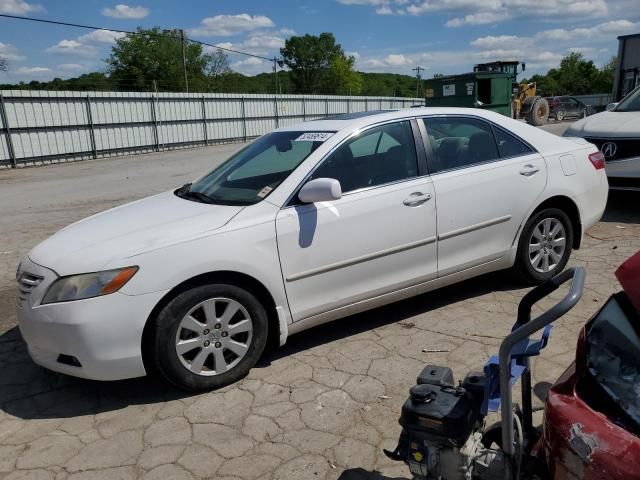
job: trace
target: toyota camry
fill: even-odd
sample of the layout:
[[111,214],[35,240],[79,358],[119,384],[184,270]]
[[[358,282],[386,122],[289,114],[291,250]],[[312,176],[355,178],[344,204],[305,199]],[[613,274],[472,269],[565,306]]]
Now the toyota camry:
[[139,377],[153,370],[175,386],[191,390],[213,389],[238,380],[258,361],[270,339],[283,346],[289,336],[314,326],[492,271],[510,269],[522,280],[534,284],[550,278],[564,268],[573,250],[581,247],[584,232],[599,220],[604,211],[608,189],[602,153],[584,139],[559,137],[503,116],[479,109],[414,108],[396,111],[364,112],[282,127],[259,138],[192,183],[94,215],[64,228],[35,247],[20,263],[17,272],[19,325],[33,361],[52,370],[90,379],[109,380]]

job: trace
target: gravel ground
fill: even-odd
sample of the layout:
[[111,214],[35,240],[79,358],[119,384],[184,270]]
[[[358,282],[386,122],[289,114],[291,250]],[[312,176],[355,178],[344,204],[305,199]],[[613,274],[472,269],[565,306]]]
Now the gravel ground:
[[[284,348],[269,353],[244,381],[210,394],[187,395],[167,388],[150,379],[105,383],[85,381],[48,372],[31,363],[15,326],[14,301],[14,273],[17,262],[31,247],[66,224],[101,210],[190,181],[239,148],[239,144],[0,172],[0,438],[0,479],[214,478],[219,479],[408,479],[408,470],[401,464],[387,461],[381,449],[394,447],[399,431],[397,419],[408,389],[425,363],[452,365],[457,378],[478,367],[496,350],[515,318],[517,304],[526,290],[520,289],[504,274],[489,275],[323,326],[292,337]],[[636,194],[611,196],[604,219],[588,232],[582,249],[574,253],[570,264],[587,266],[587,284],[582,302],[555,326],[550,344],[534,365],[534,382],[541,388],[553,381],[572,360],[578,329],[618,287],[612,273],[623,260],[640,249],[640,213]],[[551,124],[548,128],[559,134],[566,124]]]

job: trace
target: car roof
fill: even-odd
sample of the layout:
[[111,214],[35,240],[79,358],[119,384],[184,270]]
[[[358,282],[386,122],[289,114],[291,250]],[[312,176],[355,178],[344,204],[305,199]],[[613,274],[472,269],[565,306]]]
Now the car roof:
[[569,145],[566,139],[527,124],[523,121],[513,119],[507,116],[488,110],[477,108],[439,107],[415,107],[395,110],[390,110],[363,112],[355,112],[351,114],[338,115],[331,118],[307,121],[278,128],[277,131],[330,132],[355,131],[379,123],[388,121],[438,115],[460,115],[483,118],[500,126],[529,142],[536,150],[548,152],[559,151],[566,151]]

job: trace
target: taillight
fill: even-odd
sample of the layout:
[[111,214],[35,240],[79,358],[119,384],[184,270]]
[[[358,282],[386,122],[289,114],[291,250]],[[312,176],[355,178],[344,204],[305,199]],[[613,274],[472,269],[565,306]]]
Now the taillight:
[[605,168],[605,158],[602,152],[598,151],[598,152],[591,153],[588,157],[591,162],[595,168],[597,170]]

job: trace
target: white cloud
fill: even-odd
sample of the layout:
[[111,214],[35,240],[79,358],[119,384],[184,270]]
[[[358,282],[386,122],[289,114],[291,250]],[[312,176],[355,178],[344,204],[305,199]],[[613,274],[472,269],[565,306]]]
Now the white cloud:
[[85,57],[90,57],[98,55],[98,47],[108,46],[113,44],[117,39],[126,36],[122,33],[99,29],[80,36],[75,39],[63,39],[56,44],[44,50],[49,53],[71,55],[75,55]]
[[406,65],[414,63],[402,54],[390,54],[385,57],[384,61],[387,65],[394,66],[399,66]]
[[125,34],[121,32],[116,32],[108,30],[99,29],[83,35],[78,37],[78,41],[82,43],[114,44],[116,40],[125,36]]
[[17,15],[24,15],[30,13],[42,11],[45,9],[40,5],[38,4],[33,4],[29,3],[24,0],[0,0],[0,13],[6,14]]
[[247,57],[249,58],[235,62],[230,65],[230,68],[234,71],[241,73],[245,75],[255,75],[259,73],[268,72],[272,71],[272,63],[270,62],[253,57]]
[[278,31],[283,35],[287,36],[291,36],[296,34],[296,31],[292,29],[288,28],[283,28]]
[[450,20],[445,23],[446,27],[460,27],[466,25],[479,25],[495,23],[505,20],[511,17],[509,13],[505,12],[482,12],[478,13],[465,15],[464,17],[457,17]]
[[57,66],[57,69],[62,71],[71,72],[75,72],[81,70],[85,70],[83,69],[87,68],[80,64],[74,63],[64,63],[66,64],[61,64]]
[[340,3],[347,5],[368,6],[375,9],[376,13],[383,15],[400,14],[422,15],[437,13],[450,13],[456,15],[447,21],[446,26],[457,27],[468,25],[480,25],[500,22],[512,18],[528,18],[533,16],[547,18],[564,17],[568,15],[572,18],[593,18],[607,16],[610,10],[610,5],[617,10],[620,3],[629,3],[633,0],[538,0],[533,4],[528,0],[336,0]]
[[269,28],[274,26],[273,22],[270,18],[260,15],[251,15],[244,13],[235,15],[218,15],[211,17],[204,18],[201,22],[200,26],[191,30],[190,33],[194,35],[207,36],[230,36],[262,28]]
[[20,55],[16,47],[10,44],[7,44],[0,42],[0,56],[10,61],[20,61],[25,59],[24,55]]
[[43,67],[34,67],[21,67],[15,71],[20,75],[24,75],[39,76],[49,74],[53,71],[49,68]]
[[118,4],[112,8],[107,7],[103,8],[102,13],[105,17],[106,16],[118,19],[141,19],[146,17],[150,14],[149,9],[141,6],[136,6],[134,7],[123,4]]

